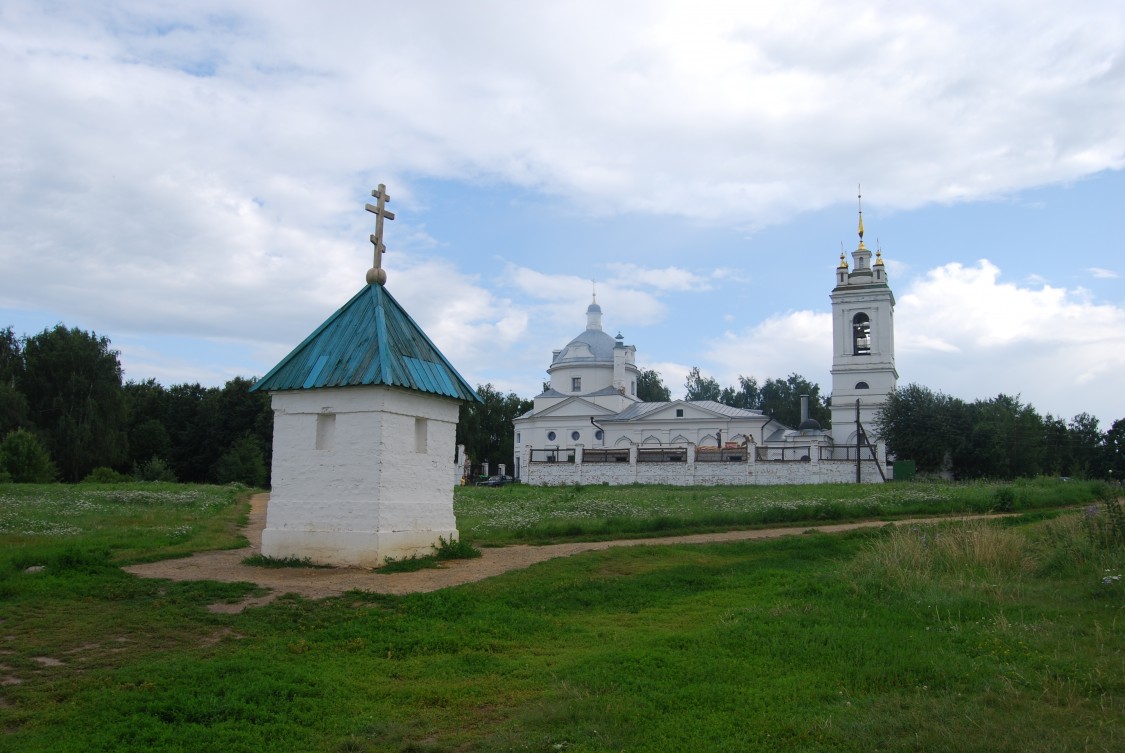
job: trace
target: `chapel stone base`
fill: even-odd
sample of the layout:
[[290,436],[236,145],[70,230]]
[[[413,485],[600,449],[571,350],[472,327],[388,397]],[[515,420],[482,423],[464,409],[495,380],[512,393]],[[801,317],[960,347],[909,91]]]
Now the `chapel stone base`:
[[373,568],[383,565],[387,558],[401,559],[431,555],[434,547],[439,544],[439,537],[449,541],[458,539],[459,535],[456,529],[417,531],[345,531],[273,529],[266,528],[262,536],[262,555],[274,558],[307,560],[315,564],[343,567]]

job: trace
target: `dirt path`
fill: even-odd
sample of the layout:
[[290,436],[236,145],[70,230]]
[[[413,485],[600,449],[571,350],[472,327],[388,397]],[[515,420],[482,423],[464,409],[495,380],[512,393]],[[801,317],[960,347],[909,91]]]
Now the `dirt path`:
[[[613,547],[708,543],[779,538],[811,531],[830,533],[887,525],[885,521],[787,527],[654,538],[572,543],[538,546],[520,545],[482,549],[483,556],[477,559],[449,561],[443,568],[392,574],[381,574],[358,568],[266,568],[243,565],[241,560],[260,550],[269,494],[259,494],[252,498],[248,525],[244,532],[251,545],[247,548],[198,553],[186,558],[128,566],[125,570],[140,577],[179,580],[209,580],[223,582],[250,582],[271,590],[267,596],[250,598],[238,604],[211,605],[213,611],[238,612],[246,607],[267,603],[283,593],[294,593],[313,599],[332,597],[351,590],[393,594],[427,592],[484,579],[550,559]],[[895,522],[901,524],[933,522],[951,518],[917,518]],[[966,516],[958,519],[969,519],[994,516]]]

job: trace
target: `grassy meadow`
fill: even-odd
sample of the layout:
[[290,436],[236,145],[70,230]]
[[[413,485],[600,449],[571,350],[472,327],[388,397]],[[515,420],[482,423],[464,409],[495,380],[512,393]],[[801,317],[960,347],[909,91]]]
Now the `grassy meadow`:
[[255,593],[251,584],[179,583],[136,579],[118,565],[191,550],[239,545],[236,524],[245,513],[245,489],[183,486],[0,486],[0,751],[340,751],[1118,751],[1125,744],[1125,520],[1102,486],[1041,481],[1018,486],[915,484],[860,487],[719,488],[678,493],[661,487],[460,490],[455,504],[463,537],[486,544],[755,524],[802,509],[821,511],[807,520],[917,515],[916,505],[961,511],[987,504],[1031,513],[999,521],[889,527],[835,536],[812,534],[765,542],[618,548],[548,562],[474,584],[409,597],[356,593],[318,602],[289,596],[235,615],[207,609]]
[[798,525],[804,522],[837,522],[868,519],[891,520],[907,516],[1022,511],[1086,504],[1097,500],[1104,483],[1043,478],[1004,483],[988,482],[953,483],[929,482],[853,485],[722,486],[710,487],[643,486],[465,487],[457,489],[455,507],[460,533],[480,546],[641,537],[737,529],[774,525]]

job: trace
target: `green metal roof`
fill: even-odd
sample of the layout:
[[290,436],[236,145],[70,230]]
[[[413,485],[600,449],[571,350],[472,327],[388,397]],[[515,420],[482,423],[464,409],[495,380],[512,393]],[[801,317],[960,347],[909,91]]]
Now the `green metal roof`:
[[362,289],[253,386],[252,390],[276,391],[371,385],[395,386],[461,400],[481,402],[479,396],[433,344],[421,329],[382,285],[370,284]]

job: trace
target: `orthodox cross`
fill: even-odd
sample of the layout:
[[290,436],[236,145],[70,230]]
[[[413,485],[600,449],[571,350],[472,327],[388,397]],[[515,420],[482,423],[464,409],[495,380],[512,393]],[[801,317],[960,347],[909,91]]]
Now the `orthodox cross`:
[[375,233],[370,235],[370,240],[374,247],[374,256],[373,267],[367,272],[366,279],[369,284],[384,284],[386,280],[386,272],[381,268],[382,256],[386,249],[383,243],[383,219],[394,220],[394,214],[386,209],[385,204],[391,200],[384,184],[379,184],[377,189],[371,191],[371,196],[377,199],[376,205],[366,204],[365,210],[376,214],[376,226]]

